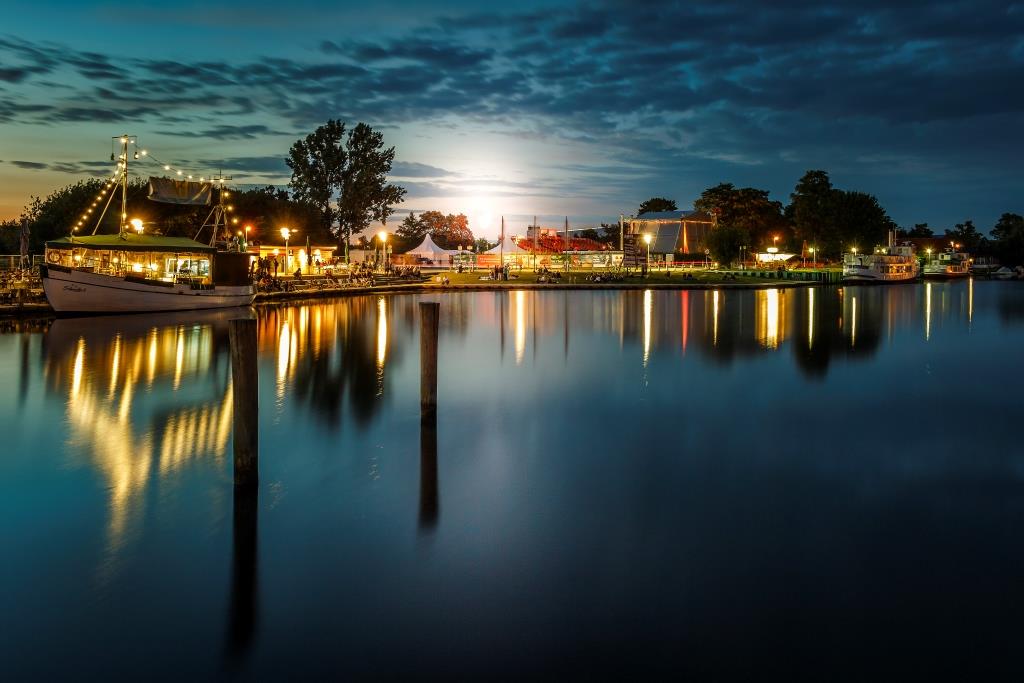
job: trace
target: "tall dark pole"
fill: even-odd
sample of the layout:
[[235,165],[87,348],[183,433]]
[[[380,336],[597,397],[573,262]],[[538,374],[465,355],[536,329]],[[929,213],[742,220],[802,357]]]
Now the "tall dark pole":
[[234,481],[236,486],[255,487],[258,483],[258,384],[257,361],[257,328],[255,319],[238,319],[229,321],[229,335],[233,388],[233,417]]
[[433,302],[423,302],[419,304],[421,320],[420,350],[421,360],[421,418],[426,418],[436,414],[437,399],[437,372],[439,321],[439,303]]

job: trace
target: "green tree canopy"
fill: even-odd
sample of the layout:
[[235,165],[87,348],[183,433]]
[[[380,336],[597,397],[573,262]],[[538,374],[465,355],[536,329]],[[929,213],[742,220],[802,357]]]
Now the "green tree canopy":
[[641,203],[638,211],[638,215],[645,213],[652,213],[672,211],[678,210],[675,200],[661,197],[653,197]]
[[934,237],[934,232],[928,225],[928,223],[916,223],[914,227],[906,232],[906,236],[913,238]]

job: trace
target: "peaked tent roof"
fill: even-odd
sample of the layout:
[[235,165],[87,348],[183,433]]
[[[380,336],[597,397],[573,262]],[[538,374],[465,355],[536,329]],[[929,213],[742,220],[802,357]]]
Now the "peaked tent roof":
[[490,254],[499,254],[503,253],[508,254],[523,254],[530,253],[529,250],[519,247],[511,237],[507,236],[505,238],[504,245],[501,243],[483,253]]
[[418,255],[428,255],[433,257],[442,256],[447,256],[449,252],[435,244],[428,233],[421,244],[404,253]]

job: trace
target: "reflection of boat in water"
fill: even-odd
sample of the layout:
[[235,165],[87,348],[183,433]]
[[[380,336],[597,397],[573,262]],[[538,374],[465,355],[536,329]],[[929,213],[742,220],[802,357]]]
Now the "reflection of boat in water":
[[[249,256],[243,252],[218,250],[215,245],[218,233],[227,226],[225,208],[219,199],[226,194],[222,187],[217,191],[212,184],[151,177],[149,199],[160,202],[190,205],[210,205],[216,192],[217,201],[203,227],[210,225],[212,234],[209,246],[188,238],[143,234],[143,222],[139,219],[127,220],[128,146],[135,143],[135,138],[126,135],[120,138],[121,152],[116,176],[108,181],[67,237],[46,242],[46,263],[40,269],[44,292],[51,306],[59,313],[118,313],[187,310],[235,307],[251,304],[255,293],[248,276]],[[75,236],[77,231],[109,193],[103,211],[98,211],[97,230],[118,189],[122,194],[119,234]],[[129,223],[138,234],[130,234]]]
[[55,320],[44,337],[42,350],[47,394],[64,406],[68,445],[81,462],[95,470],[105,482],[109,498],[108,536],[112,555],[137,527],[147,490],[154,484],[154,477],[165,478],[193,464],[206,462],[219,469],[229,442],[232,420],[232,393],[228,357],[228,320],[238,312],[225,310],[139,316],[113,316],[94,318],[63,318]]
[[873,253],[868,254],[848,253],[843,255],[843,280],[850,282],[902,282],[915,280],[919,273],[919,267],[912,245],[896,245],[894,233],[890,232],[888,246],[876,248]]
[[956,278],[965,277],[970,274],[970,258],[968,254],[955,251],[951,249],[947,249],[937,254],[931,255],[926,259],[923,270],[923,276],[929,278]]

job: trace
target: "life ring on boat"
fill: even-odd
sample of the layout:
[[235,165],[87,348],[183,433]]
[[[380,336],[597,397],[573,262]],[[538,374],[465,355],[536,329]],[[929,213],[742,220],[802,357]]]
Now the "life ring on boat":
[[52,263],[58,263],[60,260],[60,255],[55,251],[50,251],[47,256],[47,260]]

